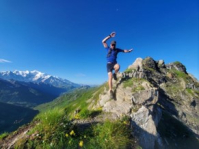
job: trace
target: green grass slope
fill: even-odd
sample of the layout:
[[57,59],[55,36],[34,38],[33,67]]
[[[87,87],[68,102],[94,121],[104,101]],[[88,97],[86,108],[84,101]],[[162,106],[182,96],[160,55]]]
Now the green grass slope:
[[[84,127],[86,123],[78,123],[78,121],[91,119],[98,114],[102,114],[103,113],[101,109],[95,110],[90,109],[89,106],[91,102],[97,102],[99,99],[99,94],[104,91],[104,86],[107,86],[107,84],[102,85],[102,86],[85,90],[75,91],[71,93],[66,94],[58,98],[54,101],[50,103],[42,105],[36,108],[42,111],[37,115],[32,123],[36,123],[29,132],[27,137],[18,140],[14,147],[17,148],[46,148],[44,149],[63,148],[67,149],[76,148],[92,148],[99,149],[103,148],[110,149],[114,148],[118,149],[135,147],[135,139],[132,139],[131,133],[129,128],[130,123],[128,122],[127,118],[120,120],[115,121],[107,120],[103,122],[99,123],[91,123]],[[78,114],[74,112],[78,110]]]

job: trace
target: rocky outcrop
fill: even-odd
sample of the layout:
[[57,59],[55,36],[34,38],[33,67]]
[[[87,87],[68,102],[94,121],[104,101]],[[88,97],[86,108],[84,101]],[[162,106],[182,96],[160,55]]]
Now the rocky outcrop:
[[142,63],[144,69],[150,69],[157,70],[158,66],[157,68],[157,63],[150,57],[148,57],[144,59]]
[[186,68],[182,63],[178,62],[174,62],[174,63],[167,64],[166,67],[168,69],[175,69],[179,71],[183,72],[187,74],[186,69]]
[[[159,144],[158,143],[160,142],[157,140],[161,140],[157,131],[156,125],[157,125],[161,117],[161,111],[157,109],[156,113],[151,114],[151,112],[155,112],[147,108],[145,107],[147,106],[142,106],[139,110],[131,115],[132,121],[132,125],[134,128],[134,132],[133,130],[134,136],[137,136],[139,141],[140,146],[144,149],[154,149],[156,143],[160,146],[163,148],[162,144]],[[157,118],[155,122],[154,117],[158,117]]]
[[137,71],[141,71],[142,69],[142,63],[143,59],[141,58],[137,58],[133,64],[128,67],[128,69],[133,69]]
[[142,148],[153,149],[155,144],[156,143],[159,138],[160,140],[156,127],[161,117],[161,110],[159,110],[157,106],[155,106],[157,102],[159,97],[158,90],[153,88],[148,89],[148,85],[147,88],[143,82],[142,85],[143,89],[138,92],[132,92],[133,88],[129,87],[124,88],[124,84],[122,82],[115,90],[115,98],[113,99],[108,98],[108,94],[100,95],[100,98],[99,105],[103,107],[103,111],[111,113],[115,113],[118,118],[123,117],[121,116],[127,115],[131,117],[131,124],[134,129],[133,130],[134,136],[136,136],[137,137]]
[[129,116],[131,119],[131,124],[133,128],[133,134],[137,137],[142,148],[147,149],[160,148],[165,148],[164,144],[169,144],[168,141],[161,140],[161,136],[157,130],[158,124],[162,117],[162,111],[168,112],[171,116],[175,116],[179,120],[189,127],[196,135],[199,135],[199,122],[196,120],[199,116],[199,94],[198,90],[199,84],[197,80],[189,76],[186,71],[186,67],[182,64],[178,62],[171,63],[166,65],[163,60],[155,61],[150,56],[144,59],[138,57],[135,62],[131,65],[128,68],[125,72],[117,74],[117,81],[113,80],[114,94],[114,98],[110,100],[110,97],[107,91],[109,89],[105,89],[104,93],[99,95],[99,99],[98,103],[96,107],[102,107],[103,111],[106,112],[113,113],[119,118],[125,115]]
[[159,93],[158,89],[153,86],[150,82],[145,79],[145,75],[142,68],[142,59],[138,58],[129,69],[133,70],[129,72],[121,73],[117,74],[117,81],[113,80],[114,94],[114,98],[110,100],[110,97],[107,91],[108,89],[102,94],[99,95],[99,99],[98,106],[102,107],[103,111],[110,113],[115,113],[118,118],[119,118],[125,115],[131,117],[131,124],[133,128],[133,134],[137,137],[142,148],[153,149],[155,144],[157,144],[160,139],[156,127],[161,117],[161,111],[156,105],[158,101],[159,97]]

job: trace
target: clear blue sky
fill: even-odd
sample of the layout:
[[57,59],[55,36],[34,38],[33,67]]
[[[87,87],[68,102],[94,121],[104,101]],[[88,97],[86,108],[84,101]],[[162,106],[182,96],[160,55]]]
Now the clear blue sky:
[[101,43],[102,39],[108,35],[113,31],[117,33],[115,39],[117,42],[117,47],[124,49],[134,48],[133,53],[120,53],[118,56],[118,61],[121,66],[121,71],[123,71],[139,57],[144,58],[149,56],[156,60],[163,59],[166,64],[176,61],[182,62],[186,67],[188,72],[192,74],[199,79],[199,5],[198,0],[105,0],[0,0],[0,71],[15,70],[37,70],[45,73],[64,78],[77,83],[92,84],[101,84],[107,81],[106,62],[106,52]]

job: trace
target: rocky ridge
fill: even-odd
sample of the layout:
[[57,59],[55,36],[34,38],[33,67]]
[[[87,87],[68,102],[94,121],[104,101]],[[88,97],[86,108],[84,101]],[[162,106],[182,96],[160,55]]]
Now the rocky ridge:
[[199,132],[199,120],[198,122],[199,114],[199,82],[191,76],[186,72],[186,67],[182,64],[180,62],[176,62],[165,65],[163,60],[155,61],[150,56],[144,59],[138,57],[135,62],[131,65],[128,68],[125,72],[117,74],[117,81],[113,80],[114,94],[114,99],[110,99],[108,88],[105,87],[103,93],[99,95],[99,99],[100,99],[96,105],[91,105],[90,107],[95,109],[96,108],[102,107],[104,112],[108,112],[114,114],[115,118],[119,118],[127,114],[130,118],[131,124],[134,129],[133,134],[137,137],[142,148],[152,149],[155,148],[165,148],[169,144],[167,140],[161,136],[158,130],[158,125],[161,119],[163,119],[162,112],[166,112],[172,117],[181,122],[189,128],[191,133],[192,131],[198,138]]

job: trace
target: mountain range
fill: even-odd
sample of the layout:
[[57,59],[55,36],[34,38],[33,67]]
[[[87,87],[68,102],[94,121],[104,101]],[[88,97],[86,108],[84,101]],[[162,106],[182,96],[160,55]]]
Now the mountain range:
[[68,88],[69,86],[78,87],[82,85],[78,84],[77,84],[70,81],[66,79],[63,79],[59,77],[57,77],[50,75],[46,74],[36,70],[30,71],[20,71],[17,70],[13,71],[6,71],[0,72],[0,78],[4,79],[5,80],[13,80],[26,82],[41,83],[49,84],[50,85],[61,88]]
[[8,71],[0,72],[0,101],[5,103],[9,103],[22,106],[29,107],[34,107],[40,104],[45,103],[51,101],[63,93],[77,88],[88,87],[90,86],[88,86],[74,83],[66,79],[64,79],[50,75],[35,70],[33,71],[20,71],[17,70],[13,71]]

